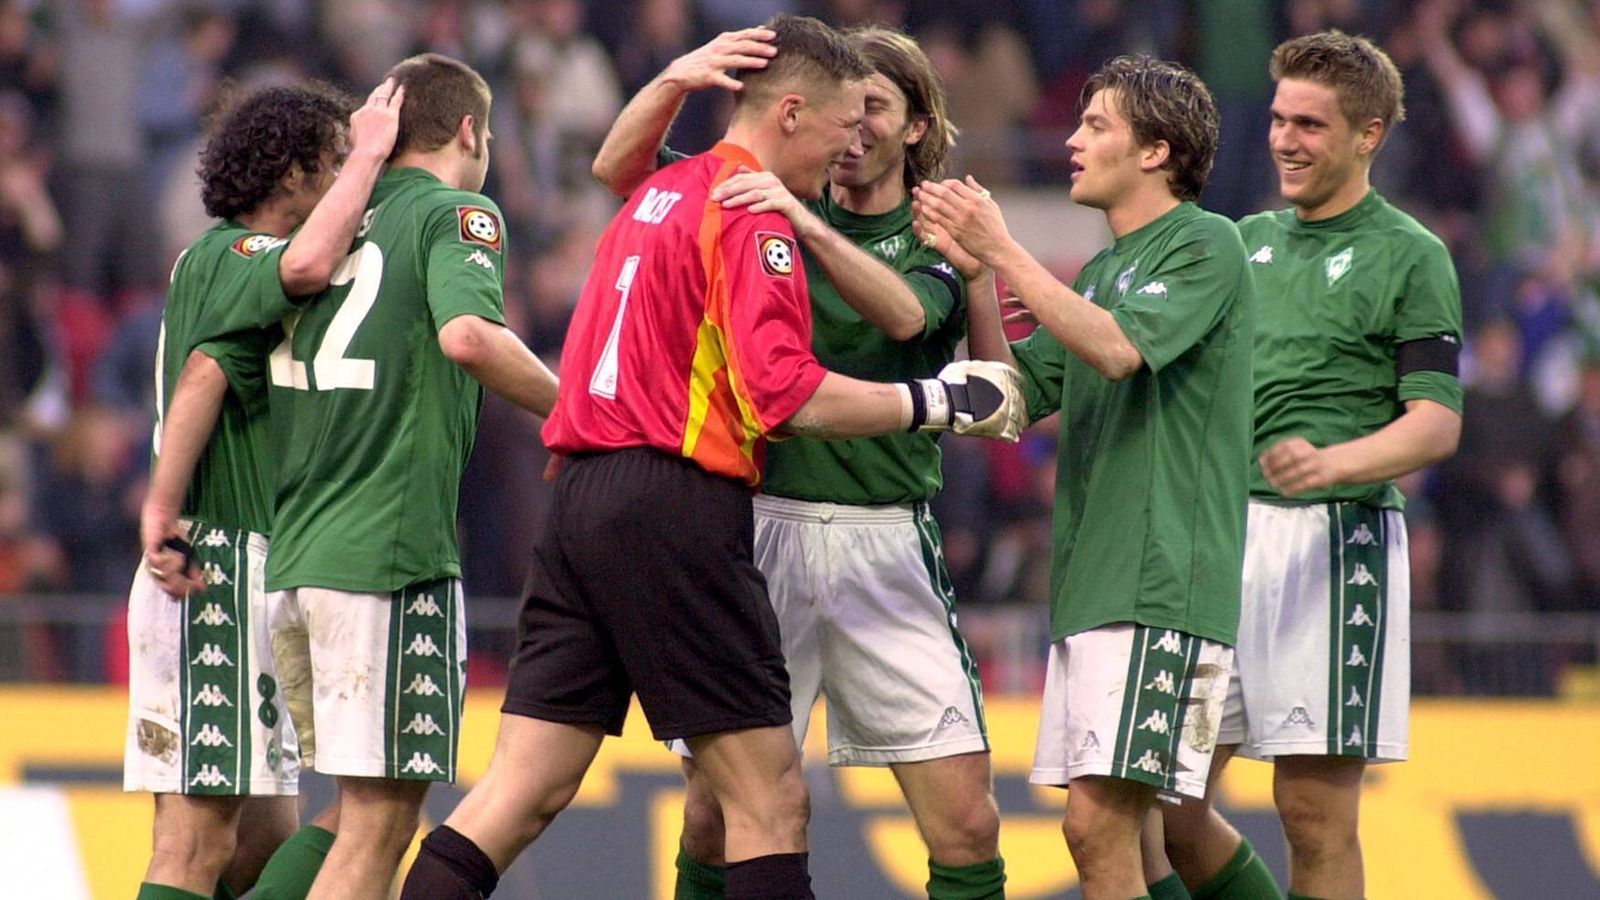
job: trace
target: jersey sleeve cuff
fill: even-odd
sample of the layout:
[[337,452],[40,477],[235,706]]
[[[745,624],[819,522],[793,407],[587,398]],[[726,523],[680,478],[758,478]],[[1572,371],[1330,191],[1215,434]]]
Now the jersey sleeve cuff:
[[784,392],[775,396],[771,402],[756,411],[764,435],[773,431],[796,414],[814,394],[828,371],[818,363],[812,362],[804,367],[792,385]]

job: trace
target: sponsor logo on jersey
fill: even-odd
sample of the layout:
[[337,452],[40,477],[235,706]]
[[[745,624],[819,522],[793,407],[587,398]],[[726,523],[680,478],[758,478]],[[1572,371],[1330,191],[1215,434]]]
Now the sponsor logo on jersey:
[[499,253],[502,248],[502,230],[499,218],[493,211],[478,206],[464,205],[457,207],[459,226],[459,237],[462,242],[484,244]]
[[431,635],[417,634],[405,651],[406,655],[430,657],[444,657],[442,653],[433,640]]
[[412,682],[404,689],[402,693],[424,696],[438,696],[443,694],[442,689],[427,675],[419,673],[414,675]]
[[494,264],[481,249],[476,249],[466,257],[466,262],[470,264],[476,264],[492,272],[496,270]]
[[402,773],[425,774],[438,774],[444,771],[433,758],[430,754],[418,751],[413,753],[411,757],[402,768]]
[[232,584],[232,581],[218,564],[207,562],[202,565],[202,578],[208,584],[213,586],[221,584]]
[[1357,563],[1351,576],[1348,580],[1347,584],[1362,586],[1369,586],[1376,585],[1377,581],[1365,564],[1361,563]]
[[227,533],[220,529],[210,529],[205,537],[196,542],[196,546],[213,548],[226,547],[232,547],[232,543]]
[[215,707],[225,706],[230,707],[234,706],[217,684],[204,684],[195,694],[191,701],[192,705]]
[[1138,769],[1152,774],[1165,776],[1166,772],[1164,763],[1154,750],[1147,748],[1139,759],[1131,764],[1129,768]]
[[432,594],[421,594],[414,598],[406,611],[406,615],[416,615],[430,617],[443,617],[443,612]]
[[1116,283],[1116,288],[1119,295],[1125,295],[1132,285],[1137,263],[1135,263],[1119,274]]
[[418,712],[414,714],[413,719],[402,729],[402,733],[407,734],[430,735],[442,735],[446,733],[444,729],[439,726],[430,714]]
[[1143,285],[1136,293],[1142,295],[1160,296],[1165,297],[1168,293],[1166,285],[1160,281],[1155,281]]
[[287,243],[286,239],[264,234],[250,234],[237,239],[231,246],[232,251],[247,259],[266,251]]
[[1352,645],[1349,657],[1344,664],[1349,667],[1366,667],[1369,663],[1358,645]]
[[783,235],[770,232],[757,232],[755,238],[763,271],[769,276],[782,277],[792,277],[795,259],[795,249],[791,240]]
[[211,747],[233,747],[233,745],[215,724],[207,724],[201,728],[192,741],[191,746],[196,744]]
[[1345,624],[1350,625],[1374,626],[1375,622],[1367,613],[1362,604],[1357,603],[1350,617]]
[[1328,287],[1331,287],[1351,270],[1353,259],[1353,248],[1347,248],[1327,258],[1325,262],[1325,269]]
[[1366,545],[1373,545],[1377,543],[1377,540],[1365,522],[1359,524],[1352,532],[1346,542],[1347,544]]
[[1179,655],[1183,655],[1183,649],[1181,640],[1177,632],[1169,629],[1165,630],[1154,646],[1153,650]]
[[190,624],[213,626],[235,625],[234,620],[222,609],[221,605],[215,602],[207,602]]
[[953,726],[964,724],[969,724],[969,720],[955,707],[951,706],[945,708],[936,726],[936,731],[940,731]]
[[1170,734],[1170,723],[1166,714],[1160,710],[1152,710],[1146,720],[1139,725],[1136,730],[1144,730],[1159,734]]
[[197,773],[189,783],[189,786],[201,785],[207,787],[232,786],[231,781],[221,773],[219,766],[215,765],[201,765]]
[[1175,679],[1172,672],[1167,670],[1159,670],[1151,682],[1145,685],[1143,689],[1156,691],[1170,695],[1176,696]]
[[219,646],[209,643],[203,643],[201,649],[194,658],[190,660],[190,665],[201,665],[215,667],[235,667],[234,663]]
[[1315,723],[1305,707],[1296,705],[1286,717],[1283,723],[1283,727],[1287,727],[1293,725],[1300,725],[1311,729],[1315,729]]
[[1273,247],[1269,244],[1261,247],[1249,258],[1249,262],[1260,265],[1270,265],[1273,261]]
[[1095,732],[1091,730],[1086,733],[1084,740],[1080,745],[1080,751],[1096,750],[1100,749],[1100,743]]
[[878,255],[887,261],[893,262],[898,256],[903,246],[903,239],[899,235],[877,243],[874,248]]
[[1357,688],[1352,685],[1350,695],[1345,704],[1346,707],[1360,707],[1364,706],[1363,700]]

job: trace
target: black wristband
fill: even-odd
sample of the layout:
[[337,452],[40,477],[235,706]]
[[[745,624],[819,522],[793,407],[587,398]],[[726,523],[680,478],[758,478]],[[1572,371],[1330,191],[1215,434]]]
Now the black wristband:
[[901,383],[908,388],[911,398],[912,409],[910,425],[906,431],[916,433],[927,422],[927,411],[926,398],[921,384],[914,380]]

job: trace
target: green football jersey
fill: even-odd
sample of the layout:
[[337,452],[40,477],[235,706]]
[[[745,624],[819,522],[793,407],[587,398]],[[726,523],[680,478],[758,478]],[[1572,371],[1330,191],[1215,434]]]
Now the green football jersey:
[[217,362],[229,382],[216,424],[199,459],[183,505],[183,515],[222,527],[270,534],[275,477],[268,436],[266,353],[281,337],[279,326],[260,327],[276,318],[263,312],[290,308],[279,279],[279,261],[287,240],[251,230],[229,219],[208,230],[181,255],[173,270],[159,336],[156,381],[157,419],[152,447],[153,457],[158,457],[166,411],[186,360],[196,348]]
[[1124,621],[1180,631],[1232,645],[1239,616],[1251,419],[1251,347],[1254,289],[1237,228],[1229,220],[1185,203],[1097,253],[1074,282],[1074,290],[1108,311],[1145,361],[1133,375],[1112,382],[1072,354],[1043,327],[1014,346],[1032,419],[1060,410],[1051,585],[1052,639]]
[[[1283,439],[1299,435],[1318,447],[1350,441],[1381,429],[1403,413],[1405,400],[1428,399],[1462,412],[1462,389],[1457,376],[1434,370],[1397,375],[1396,346],[1407,341],[1441,338],[1459,346],[1462,326],[1459,283],[1447,250],[1436,236],[1373,191],[1352,209],[1330,219],[1304,223],[1290,209],[1247,216],[1240,224],[1259,296],[1254,358],[1255,416],[1251,495],[1281,501],[1260,472],[1259,454]],[[1355,501],[1386,508],[1403,508],[1403,496],[1393,483],[1339,486],[1296,496],[1292,502]]]
[[481,195],[449,188],[425,170],[405,168],[388,172],[375,187],[350,254],[335,272],[330,285],[302,314],[285,319],[286,339],[271,353],[272,416],[287,416],[288,444],[281,448],[274,540],[268,563],[268,589],[314,586],[356,592],[390,592],[420,581],[461,575],[455,529],[459,479],[473,443],[483,389],[440,351],[437,332],[452,318],[465,314],[503,323],[503,231],[498,207]]
[[[812,348],[820,362],[830,370],[853,377],[882,382],[931,377],[951,360],[965,332],[965,281],[941,255],[923,245],[912,230],[910,199],[894,210],[880,215],[858,215],[838,205],[826,194],[810,207],[843,235],[899,272],[923,306],[926,322],[923,334],[905,342],[894,340],[866,321],[845,302],[811,253],[802,246],[813,319]],[[942,486],[941,457],[935,434],[917,433],[848,440],[793,439],[768,444],[762,490],[768,494],[804,500],[861,505],[915,502],[932,498]]]

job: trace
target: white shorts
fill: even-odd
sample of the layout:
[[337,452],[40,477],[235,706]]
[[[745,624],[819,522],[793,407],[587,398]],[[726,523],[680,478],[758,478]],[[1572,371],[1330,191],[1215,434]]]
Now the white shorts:
[[[763,573],[778,622],[790,685],[795,737],[802,744],[818,694],[825,696],[830,766],[884,766],[989,751],[981,687],[974,658],[957,629],[950,578],[944,564],[940,532],[926,504],[867,506],[814,502],[756,495],[754,560]],[[672,749],[687,753],[680,741]]]
[[1203,798],[1232,660],[1231,647],[1179,631],[1125,623],[1073,634],[1050,645],[1036,752],[1029,782],[1062,787],[1083,776],[1109,776],[1151,784],[1166,794]]
[[458,737],[464,688],[466,656],[465,618],[460,579],[444,579],[419,583],[391,593],[358,593],[304,586],[275,593],[271,633],[285,700],[300,735],[303,764],[324,774],[398,779],[455,781]]
[[140,563],[130,591],[128,616],[130,713],[125,745],[124,790],[199,795],[295,795],[300,771],[299,744],[284,705],[268,632],[269,598],[264,588],[267,539],[259,534],[189,522],[189,536],[210,588],[181,600],[165,592]]
[[1264,760],[1283,755],[1357,756],[1376,762],[1402,761],[1407,757],[1410,680],[1409,574],[1406,530],[1402,513],[1351,503],[1287,506],[1250,501],[1235,674],[1224,716],[1220,742],[1240,745],[1239,754]]

